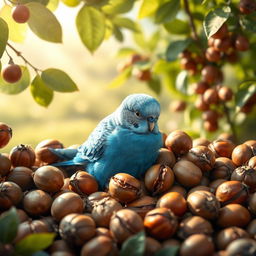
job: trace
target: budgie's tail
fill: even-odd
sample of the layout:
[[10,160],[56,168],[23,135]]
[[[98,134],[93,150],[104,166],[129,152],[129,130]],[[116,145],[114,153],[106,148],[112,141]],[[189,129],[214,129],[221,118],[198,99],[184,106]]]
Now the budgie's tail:
[[59,149],[49,148],[50,151],[61,159],[65,160],[69,160],[73,159],[76,155],[78,151],[77,149]]
[[83,166],[87,163],[86,162],[82,163],[84,162],[78,162],[73,159],[71,160],[60,162],[53,163],[50,165],[58,167],[59,165],[59,167],[70,166],[74,165],[79,166],[77,165]]
[[57,166],[70,166],[74,165],[78,166],[82,166],[86,165],[87,161],[86,160],[79,157],[77,155],[78,150],[76,149],[57,149],[49,148],[49,150],[61,159],[65,161],[53,163],[50,165]]

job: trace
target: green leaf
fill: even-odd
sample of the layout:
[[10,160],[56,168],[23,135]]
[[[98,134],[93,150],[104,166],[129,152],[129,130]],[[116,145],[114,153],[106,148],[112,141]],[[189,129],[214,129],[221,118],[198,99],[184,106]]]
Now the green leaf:
[[106,5],[102,7],[102,11],[107,14],[110,15],[114,15],[128,12],[132,9],[134,2],[134,0],[125,1],[123,0],[109,0],[107,4]]
[[44,83],[50,88],[55,91],[62,92],[73,92],[78,90],[77,86],[71,78],[64,72],[58,69],[50,68],[51,69],[44,70],[41,75],[41,77]]
[[155,253],[154,256],[176,256],[178,253],[179,247],[177,246],[172,246],[164,248],[163,248]]
[[22,76],[20,80],[18,82],[14,83],[8,83],[5,81],[0,77],[0,92],[7,94],[18,94],[24,90],[29,86],[30,82],[30,77],[29,72],[27,68],[23,66],[20,66],[22,70]]
[[227,20],[228,19],[231,12],[231,8],[229,6],[225,6],[221,8],[216,8],[210,11],[206,16],[203,23],[204,30],[207,37],[208,38],[210,37],[217,32],[220,28]]
[[176,89],[181,92],[185,94],[187,94],[188,80],[188,72],[185,70],[184,70],[180,72],[176,78]]
[[64,4],[70,7],[74,7],[80,4],[81,2],[81,0],[61,0]]
[[49,254],[44,251],[39,251],[37,252],[32,254],[32,256],[51,256]]
[[155,13],[155,12],[158,8],[160,3],[160,1],[156,0],[143,0],[143,1],[139,10],[139,14],[138,17],[140,18],[144,18],[151,15]]
[[50,10],[53,11],[54,11],[58,8],[59,4],[59,0],[50,0],[46,7]]
[[135,53],[137,53],[137,52],[136,50],[132,48],[125,47],[120,49],[119,49],[117,53],[117,57],[124,57],[129,56]]
[[25,5],[30,9],[30,17],[28,21],[28,24],[31,30],[40,38],[47,41],[51,42],[58,43],[62,42],[62,30],[61,26],[59,22],[53,13],[43,5],[39,3],[32,2]]
[[114,26],[113,28],[113,32],[114,36],[119,42],[123,42],[123,38],[124,39],[122,31],[118,28],[120,27]]
[[26,4],[32,2],[40,3],[41,4],[46,6],[49,2],[49,0],[20,0],[16,1],[19,2],[21,4]]
[[127,68],[116,77],[115,76],[114,80],[107,85],[108,88],[116,88],[124,84],[130,77],[132,73],[132,67],[129,67]]
[[144,232],[140,232],[135,235],[132,236],[126,240],[123,244],[120,252],[120,256],[142,256],[144,255],[145,247],[145,234]]
[[154,77],[147,82],[148,87],[158,95],[160,94],[161,90],[161,82],[159,78],[155,76],[156,77]]
[[115,17],[113,18],[113,22],[116,26],[121,27],[123,27],[135,32],[139,32],[140,30],[137,24],[132,20],[128,18],[122,17]]
[[143,50],[147,49],[148,46],[147,41],[146,41],[142,31],[141,31],[137,33],[133,33],[133,38],[137,45],[143,49],[145,49]]
[[188,38],[189,39],[182,40],[178,40],[170,43],[166,51],[166,59],[169,61],[173,61],[177,59],[178,55],[188,47],[192,41],[192,39]]
[[180,8],[180,0],[171,0],[158,7],[160,8],[156,11],[155,18],[155,22],[158,23],[164,23],[173,20],[176,16]]
[[97,9],[91,6],[84,6],[79,12],[76,18],[76,24],[78,32],[83,43],[91,52],[94,52],[100,45],[104,39],[105,33],[105,19],[103,14]]
[[51,103],[54,94],[52,89],[47,86],[43,81],[39,75],[37,75],[32,82],[30,88],[31,93],[35,101],[40,105],[46,107]]
[[0,242],[5,244],[7,243],[11,243],[14,239],[16,236],[19,223],[19,220],[16,209],[13,206],[10,210],[1,215],[0,220],[0,231],[1,229],[0,236]]
[[150,51],[154,51],[156,48],[160,38],[160,34],[159,30],[158,30],[154,32],[151,37],[149,41],[148,42],[148,47]]
[[0,37],[0,58],[1,58],[5,50],[7,41],[8,41],[9,31],[7,23],[1,18],[0,19],[0,32],[1,30]]
[[[9,40],[10,40],[14,42],[23,42],[25,38],[27,29],[27,24],[22,24],[15,22],[12,16],[11,11],[12,13],[12,8],[8,5],[4,5],[0,11],[0,16],[3,20],[4,19],[8,26],[9,30]],[[2,33],[2,30],[0,30],[1,31],[0,33]]]
[[256,14],[254,11],[252,14],[248,15],[242,15],[239,20],[242,28],[247,31],[254,32],[255,34],[256,30],[256,25],[255,27],[256,21]]
[[245,105],[252,95],[256,93],[256,81],[254,80],[250,81],[246,81],[240,84],[237,92],[235,95],[235,104],[237,108],[237,112],[238,111]]
[[16,244],[15,248],[15,252],[20,255],[28,256],[38,251],[40,251],[46,248],[50,245],[51,245],[53,241],[56,234],[54,233],[34,233],[29,235],[28,235]]
[[184,34],[188,34],[190,33],[190,29],[188,23],[184,21],[177,19],[175,19],[170,22],[164,24],[164,27],[169,33],[174,34],[180,35]]

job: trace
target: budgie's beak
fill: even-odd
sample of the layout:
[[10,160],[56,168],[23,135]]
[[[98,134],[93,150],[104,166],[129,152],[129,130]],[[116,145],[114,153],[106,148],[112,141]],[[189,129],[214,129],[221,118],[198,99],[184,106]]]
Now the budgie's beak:
[[151,133],[152,132],[155,126],[155,122],[152,122],[148,121],[148,129]]

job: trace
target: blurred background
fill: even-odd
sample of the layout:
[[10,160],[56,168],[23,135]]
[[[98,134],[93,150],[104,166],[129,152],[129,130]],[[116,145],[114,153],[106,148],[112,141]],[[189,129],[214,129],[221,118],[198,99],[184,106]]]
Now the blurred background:
[[[80,90],[73,93],[55,93],[53,101],[47,109],[36,104],[31,95],[29,89],[17,95],[12,95],[0,94],[0,121],[8,124],[13,130],[13,137],[7,146],[0,150],[0,152],[8,152],[15,146],[19,144],[28,144],[34,147],[41,141],[45,139],[58,139],[66,146],[83,143],[89,134],[95,127],[100,120],[115,110],[122,100],[128,95],[132,93],[147,93],[155,97],[160,101],[162,109],[159,125],[160,129],[168,133],[171,130],[179,128],[179,120],[183,120],[183,114],[174,114],[169,111],[169,105],[171,101],[171,94],[163,88],[161,93],[158,97],[141,82],[131,79],[124,85],[118,88],[112,89],[107,88],[107,84],[117,75],[116,67],[118,63],[116,56],[118,49],[123,45],[112,39],[106,40],[93,55],[85,48],[81,42],[75,27],[75,17],[77,13],[77,8],[68,8],[61,3],[55,13],[63,28],[63,44],[54,44],[41,40],[29,31],[24,43],[20,44],[16,44],[12,43],[33,65],[41,69],[52,68],[50,67],[58,68],[68,73],[77,84]],[[127,33],[124,43],[130,46],[132,43]],[[24,64],[20,58],[13,59],[19,64]],[[8,62],[8,59],[3,59],[2,63]]]

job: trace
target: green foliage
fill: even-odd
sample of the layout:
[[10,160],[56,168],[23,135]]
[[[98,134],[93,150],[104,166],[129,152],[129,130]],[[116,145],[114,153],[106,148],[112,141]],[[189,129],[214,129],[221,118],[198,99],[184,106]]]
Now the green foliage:
[[105,18],[103,14],[97,9],[93,7],[85,5],[79,12],[76,19],[76,23],[78,31],[79,34],[82,41],[87,48],[92,52],[94,52],[100,45],[104,39],[105,33]]
[[137,234],[132,236],[125,241],[122,245],[120,256],[142,256],[144,255],[145,247],[145,234],[144,232],[140,232]]
[[77,86],[76,85],[72,79],[64,72],[60,70],[51,68],[43,71],[41,77],[46,86],[47,86],[53,90],[55,91],[62,92],[72,92],[78,90]]
[[179,54],[183,51],[191,44],[192,41],[189,37],[188,39],[175,41],[170,43],[167,49],[165,54],[168,61],[172,61],[176,60]]
[[229,6],[225,6],[221,8],[219,8],[219,7],[212,10],[206,15],[205,19],[203,24],[206,35],[208,38],[210,37],[217,32],[222,25],[226,22],[229,17],[231,12],[231,8]]
[[174,19],[176,16],[180,8],[180,0],[173,0],[169,1],[160,6],[160,8],[156,11],[155,18],[155,22],[158,23],[165,23],[170,21]]
[[254,13],[252,13],[252,14],[244,16],[243,15],[240,19],[240,23],[242,27],[245,31],[256,32],[256,25],[255,27],[256,21],[256,14]]
[[39,75],[37,75],[33,80],[30,87],[31,93],[36,102],[40,105],[46,107],[50,104],[53,98],[54,94],[53,90],[47,86]]
[[1,18],[0,19],[0,32],[1,30],[0,37],[0,58],[1,58],[5,50],[6,44],[8,40],[9,31],[7,23]]
[[17,213],[15,208],[13,206],[10,210],[1,215],[0,220],[0,231],[1,229],[0,236],[0,242],[5,244],[6,243],[11,243],[14,239],[16,235],[18,227],[19,221]]
[[126,80],[130,78],[132,72],[132,68],[130,67],[127,68],[121,73],[109,84],[108,85],[109,88],[115,88],[121,86]]
[[251,96],[255,94],[256,92],[256,80],[251,80],[253,81],[246,81],[240,84],[238,89],[239,89],[235,96],[235,104],[237,108],[237,112],[238,111],[247,103]]
[[60,24],[52,12],[43,5],[39,3],[31,2],[25,5],[29,8],[31,14],[29,19],[28,24],[31,30],[39,37],[50,42],[58,43],[62,42],[62,29]]
[[51,245],[54,239],[55,235],[54,233],[35,233],[28,235],[17,243],[15,247],[15,252],[19,255],[24,256],[28,256],[32,255],[36,252],[47,248],[50,244]]
[[171,246],[173,247],[169,247],[163,248],[154,254],[154,256],[173,256],[178,255],[178,253],[179,247],[177,246]]

